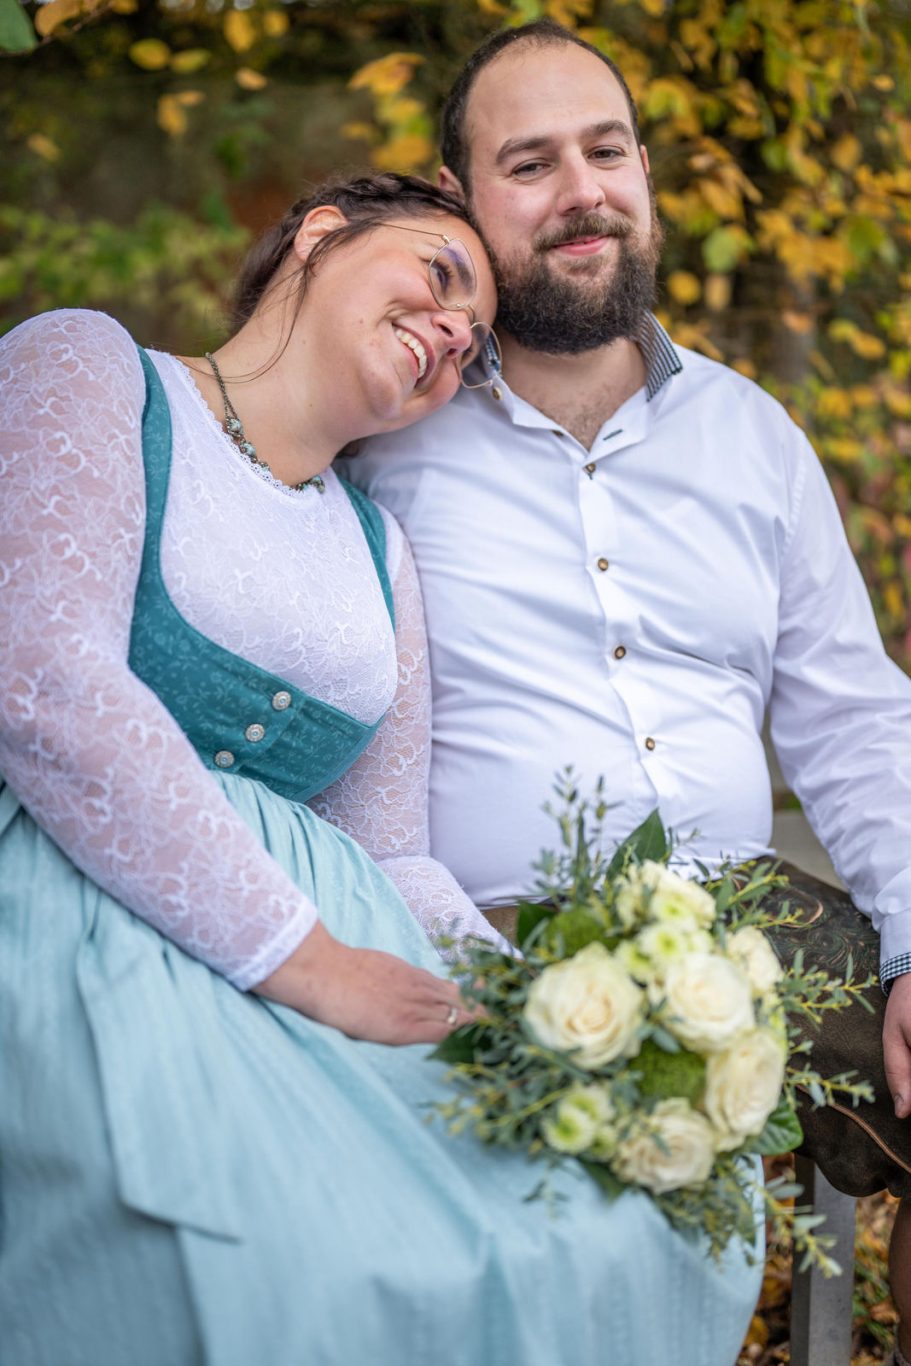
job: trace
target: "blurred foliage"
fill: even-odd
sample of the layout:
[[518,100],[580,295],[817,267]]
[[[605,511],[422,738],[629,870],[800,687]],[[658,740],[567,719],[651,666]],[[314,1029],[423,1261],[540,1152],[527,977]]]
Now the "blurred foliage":
[[[0,301],[8,323],[63,301],[109,307],[143,335],[151,329],[165,344],[186,346],[186,331],[211,339],[239,236],[273,218],[307,181],[356,162],[433,174],[435,120],[441,99],[461,62],[486,32],[547,14],[574,28],[620,64],[639,106],[667,236],[661,315],[677,340],[733,365],[772,389],[810,434],[827,468],[892,654],[908,667],[911,649],[911,0],[361,0],[201,0],[52,0],[42,5],[0,0],[0,45],[21,50],[3,59],[8,78],[0,95],[8,201],[28,208],[0,215]],[[36,47],[26,52],[22,24],[35,27]]]

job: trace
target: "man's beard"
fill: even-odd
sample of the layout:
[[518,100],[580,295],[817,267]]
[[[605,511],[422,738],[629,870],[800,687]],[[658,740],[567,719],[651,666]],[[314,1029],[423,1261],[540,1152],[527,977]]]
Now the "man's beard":
[[[579,354],[638,334],[644,314],[654,305],[655,275],[663,236],[653,209],[648,240],[639,242],[629,219],[590,213],[566,224],[558,233],[540,234],[532,241],[532,257],[526,261],[498,259],[491,253],[498,294],[496,325],[526,349],[553,354]],[[598,279],[605,266],[600,256],[574,258],[569,269],[555,270],[549,255],[550,249],[565,242],[596,236],[614,237],[618,242],[615,259],[606,279]]]

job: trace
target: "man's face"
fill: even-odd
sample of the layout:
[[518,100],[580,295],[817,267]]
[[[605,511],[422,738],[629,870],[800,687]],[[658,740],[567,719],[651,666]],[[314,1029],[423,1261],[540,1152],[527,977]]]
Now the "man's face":
[[572,44],[535,45],[520,42],[483,68],[469,97],[465,131],[470,148],[470,204],[493,258],[499,293],[498,326],[528,348],[553,353],[578,353],[636,333],[643,312],[651,305],[661,240],[648,179],[647,155],[636,144],[624,93],[607,66],[594,55]]

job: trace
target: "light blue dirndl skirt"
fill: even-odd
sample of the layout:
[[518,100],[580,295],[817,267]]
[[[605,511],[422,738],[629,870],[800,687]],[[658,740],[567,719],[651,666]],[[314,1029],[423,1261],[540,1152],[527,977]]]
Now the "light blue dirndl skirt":
[[[647,1199],[630,1193],[609,1205],[587,1179],[567,1169],[552,1176],[556,1206],[527,1201],[546,1169],[428,1123],[426,1104],[449,1094],[443,1072],[422,1047],[394,1048],[360,1042],[235,988],[140,921],[78,871],[0,783],[0,1360],[4,1366],[393,1366],[641,1366],[670,1359],[677,1366],[733,1366],[760,1288],[761,1264],[749,1267],[738,1249],[716,1268],[699,1245],[672,1233]],[[347,943],[383,949],[441,973],[440,960],[393,887],[359,848],[308,810],[241,776],[217,776],[230,800],[322,913],[327,929]]]

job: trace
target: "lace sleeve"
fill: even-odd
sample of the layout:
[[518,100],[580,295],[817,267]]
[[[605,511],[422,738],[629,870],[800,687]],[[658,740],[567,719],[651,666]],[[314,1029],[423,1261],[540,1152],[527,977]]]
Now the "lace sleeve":
[[0,391],[3,395],[0,455],[0,770],[27,810],[76,865],[130,909],[245,990],[278,967],[314,925],[316,912],[232,809],[167,710],[127,666],[130,627],[143,541],[145,497],[141,444],[144,379],[134,345],[118,323],[99,314],[63,310],[26,322],[0,343]]
[[359,842],[397,887],[414,916],[429,935],[458,939],[473,935],[491,941],[505,952],[514,952],[506,940],[496,932],[452,876],[429,852],[428,789],[430,754],[430,686],[426,637],[420,588],[411,551],[397,525],[389,518],[391,561],[399,557],[394,580],[398,682],[394,701],[371,744],[342,777],[310,803],[317,813]]

